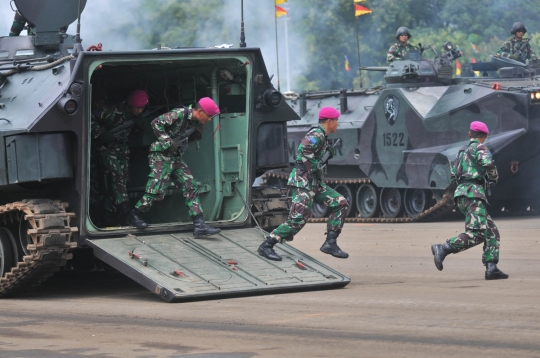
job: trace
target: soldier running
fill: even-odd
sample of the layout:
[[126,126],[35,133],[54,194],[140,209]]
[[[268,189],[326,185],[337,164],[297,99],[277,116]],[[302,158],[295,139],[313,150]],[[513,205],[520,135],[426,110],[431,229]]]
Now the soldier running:
[[536,60],[537,58],[535,54],[530,45],[530,39],[526,38],[522,38],[527,31],[524,24],[520,22],[517,22],[512,25],[511,34],[514,36],[505,42],[503,44],[496,54],[497,57],[507,57],[514,60],[524,63],[528,60]]
[[[92,117],[97,123],[92,125],[92,135],[99,145],[98,149],[105,176],[110,179],[112,185],[111,192],[112,197],[105,199],[106,203],[105,210],[107,211],[105,218],[107,227],[125,223],[130,211],[129,200],[126,186],[129,172],[129,157],[130,151],[128,145],[128,138],[134,126],[127,123],[137,117],[141,116],[148,103],[148,95],[144,90],[138,89],[130,94],[125,102],[114,108],[100,107],[93,110]],[[115,209],[119,215],[114,214]]]
[[[202,132],[202,126],[210,122],[212,118],[220,113],[219,109],[215,102],[209,97],[203,97],[193,106],[176,108],[171,111],[160,116],[152,121],[152,126],[158,139],[150,147],[149,161],[151,170],[146,188],[146,192],[131,212],[128,220],[130,225],[140,228],[147,228],[148,224],[141,218],[141,214],[148,211],[154,202],[162,201],[165,196],[165,191],[171,180],[175,180],[180,186],[190,215],[194,224],[194,236],[213,235],[220,232],[220,228],[212,228],[204,222],[202,209],[199,199],[199,192],[190,169],[183,160],[183,150],[178,139],[188,132],[199,138]],[[186,143],[189,136],[185,136]]]
[[408,43],[409,40],[412,36],[409,31],[408,27],[400,27],[397,31],[395,37],[397,42],[390,47],[387,54],[387,62],[390,63],[397,60],[404,60],[407,53],[411,50],[415,50],[416,47]]
[[443,270],[443,261],[448,254],[461,252],[484,242],[482,261],[486,267],[485,280],[508,279],[508,275],[498,269],[500,236],[497,228],[487,211],[486,189],[489,195],[490,188],[495,185],[498,179],[498,173],[490,152],[484,144],[489,132],[487,126],[483,122],[475,121],[470,124],[469,136],[470,142],[464,149],[459,151],[451,170],[452,181],[457,183],[454,199],[459,209],[465,216],[465,232],[448,240],[443,244],[436,244],[431,247],[435,264],[438,270]]
[[323,252],[338,258],[348,258],[348,254],[340,249],[336,242],[344,223],[349,203],[343,196],[322,182],[321,159],[327,150],[332,158],[335,154],[335,149],[329,145],[327,135],[336,132],[340,113],[332,107],[323,107],[319,113],[319,126],[311,128],[301,142],[297,151],[296,164],[289,177],[287,185],[292,187],[292,203],[288,220],[273,231],[260,246],[257,250],[259,254],[271,260],[278,261],[283,260],[272,247],[281,239],[290,240],[304,227],[311,214],[311,210],[314,202],[321,203],[329,207],[331,211],[327,224],[327,235],[326,240],[320,249]]

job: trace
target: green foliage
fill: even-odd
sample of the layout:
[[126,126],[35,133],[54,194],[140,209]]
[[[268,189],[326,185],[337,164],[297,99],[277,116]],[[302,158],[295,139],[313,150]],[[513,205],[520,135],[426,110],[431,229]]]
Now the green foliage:
[[[399,26],[407,26],[412,34],[411,44],[432,45],[438,53],[444,41],[450,41],[462,50],[463,56],[459,60],[462,64],[469,63],[473,57],[478,61],[489,61],[489,55],[495,53],[506,39],[511,38],[510,29],[513,23],[519,21],[526,24],[528,31],[526,38],[533,34],[532,47],[538,55],[540,42],[537,24],[540,17],[540,0],[367,0],[358,4],[372,9],[373,13],[355,18],[353,0],[290,0],[285,6],[289,12],[288,30],[293,44],[290,56],[291,66],[296,66],[298,74],[293,80],[293,91],[349,88],[360,85],[359,79],[356,28],[358,27],[361,66],[386,66],[386,52],[395,41],[395,32]],[[168,46],[205,46],[223,43],[239,43],[239,14],[232,22],[230,14],[239,10],[238,0],[142,0],[142,4],[134,15],[139,26],[124,30],[129,36],[139,39],[145,48],[153,48],[158,43]],[[247,41],[250,46],[276,45],[272,37],[274,30],[273,0],[257,0],[255,5],[250,1],[244,1],[246,23]],[[367,74],[363,71],[362,86],[371,86],[382,84],[381,72]],[[351,71],[344,71],[344,56],[348,57]],[[472,43],[476,46],[479,53],[474,53]],[[424,57],[430,56],[431,50],[427,50]],[[285,56],[280,49],[279,57]]]

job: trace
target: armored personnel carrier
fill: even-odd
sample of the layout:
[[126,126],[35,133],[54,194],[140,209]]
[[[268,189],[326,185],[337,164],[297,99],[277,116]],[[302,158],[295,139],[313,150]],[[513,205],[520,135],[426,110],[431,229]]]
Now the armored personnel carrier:
[[[259,48],[219,48],[175,49],[121,52],[84,51],[77,36],[63,34],[57,29],[74,21],[85,6],[86,1],[41,0],[38,7],[33,0],[14,0],[17,8],[25,18],[35,26],[36,36],[0,37],[0,297],[13,296],[39,284],[70,260],[70,267],[86,267],[91,259],[96,257],[139,283],[167,301],[258,292],[346,286],[350,279],[286,244],[277,244],[278,251],[285,258],[281,263],[271,262],[257,255],[256,249],[264,239],[264,230],[279,224],[289,209],[279,190],[267,187],[252,187],[256,177],[268,170],[288,166],[286,121],[299,118],[272,86]],[[130,139],[130,175],[128,190],[132,206],[143,195],[149,171],[148,147],[156,139],[149,124],[152,119],[180,104],[189,105],[206,96],[212,97],[221,109],[221,114],[208,125],[200,140],[189,145],[185,158],[200,186],[200,198],[205,211],[205,220],[222,229],[221,234],[201,239],[192,236],[193,227],[181,193],[177,187],[169,187],[165,200],[143,217],[151,225],[144,230],[126,226],[105,226],[99,212],[90,211],[90,192],[100,164],[92,165],[96,155],[92,150],[91,127],[92,109],[106,98],[110,102],[123,100],[132,90],[144,88],[150,96],[148,111],[153,114],[143,121],[141,135]]]
[[[317,113],[320,107],[332,106],[341,111],[338,131],[329,137],[333,140],[341,139],[337,147],[337,156],[329,161],[328,172],[325,180],[348,199],[351,205],[348,221],[361,222],[403,222],[421,220],[433,220],[453,209],[449,162],[453,161],[459,149],[468,142],[468,131],[470,123],[475,120],[484,121],[491,131],[486,143],[493,154],[500,174],[499,183],[488,200],[494,210],[518,211],[523,210],[537,210],[540,202],[540,189],[536,184],[540,169],[540,126],[540,81],[536,75],[535,63],[527,65],[509,59],[492,57],[490,62],[465,65],[463,74],[471,77],[453,78],[452,62],[461,55],[450,42],[446,42],[441,53],[426,59],[428,52],[435,51],[432,47],[411,51],[407,59],[394,62],[387,67],[365,67],[366,71],[384,71],[385,86],[370,89],[312,92],[288,96],[290,105],[302,118],[288,123],[289,149],[290,161],[300,140],[308,129],[317,123]],[[321,218],[326,214],[324,208],[319,207],[314,209],[314,216]],[[276,171],[268,176],[280,179],[286,177],[286,172]]]

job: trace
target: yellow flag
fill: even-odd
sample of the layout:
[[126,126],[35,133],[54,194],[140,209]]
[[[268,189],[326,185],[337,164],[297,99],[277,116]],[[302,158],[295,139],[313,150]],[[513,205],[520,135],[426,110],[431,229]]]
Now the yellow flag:
[[[366,0],[354,0],[354,3],[359,3],[364,1]],[[278,1],[280,0],[275,0]]]
[[[275,0],[275,5],[278,5],[288,2],[288,0]],[[360,0],[362,1],[364,0]]]

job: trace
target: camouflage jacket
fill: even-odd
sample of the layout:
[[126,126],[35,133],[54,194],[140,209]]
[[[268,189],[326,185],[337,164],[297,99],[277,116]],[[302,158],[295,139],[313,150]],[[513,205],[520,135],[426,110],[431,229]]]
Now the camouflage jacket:
[[290,174],[287,185],[312,190],[317,182],[316,174],[322,175],[320,167],[320,161],[326,150],[328,145],[328,140],[326,132],[323,126],[321,126],[311,128],[307,133],[298,146],[297,153],[295,160],[297,164]]
[[471,198],[476,198],[486,200],[484,184],[484,175],[488,175],[489,181],[496,183],[498,179],[498,173],[490,152],[486,146],[478,141],[478,139],[472,138],[466,148],[458,153],[451,169],[451,180],[458,184],[453,197],[464,196]]
[[516,54],[521,47],[526,42],[525,48],[521,51],[522,55],[518,57],[517,61],[525,63],[525,60],[536,60],[537,58],[529,43],[530,40],[526,38],[518,41],[515,36],[503,43],[502,47],[497,51],[497,55],[504,57],[508,57],[512,55]]
[[416,47],[408,43],[408,42],[404,44],[400,42],[397,42],[391,46],[388,51],[387,56],[387,62],[390,63],[397,60],[403,60],[407,53],[411,50],[417,49],[416,48]]
[[[93,139],[98,139],[105,134],[113,129],[114,129],[127,121],[136,118],[126,109],[126,103],[122,103],[117,106],[105,106],[93,109],[92,114],[92,121],[96,123],[91,123],[91,134]],[[132,127],[125,130],[121,137],[115,139],[109,143],[101,143],[102,146],[111,149],[118,148],[124,148],[127,144],[128,138],[134,127]]]
[[[184,131],[192,127],[197,125],[198,121],[193,119],[192,106],[187,107],[182,107],[176,108],[156,118],[152,122],[152,127],[158,140],[152,143],[150,147],[150,152],[166,151],[173,144],[173,139],[180,135],[182,131]],[[184,120],[189,122],[187,124],[183,124]]]

